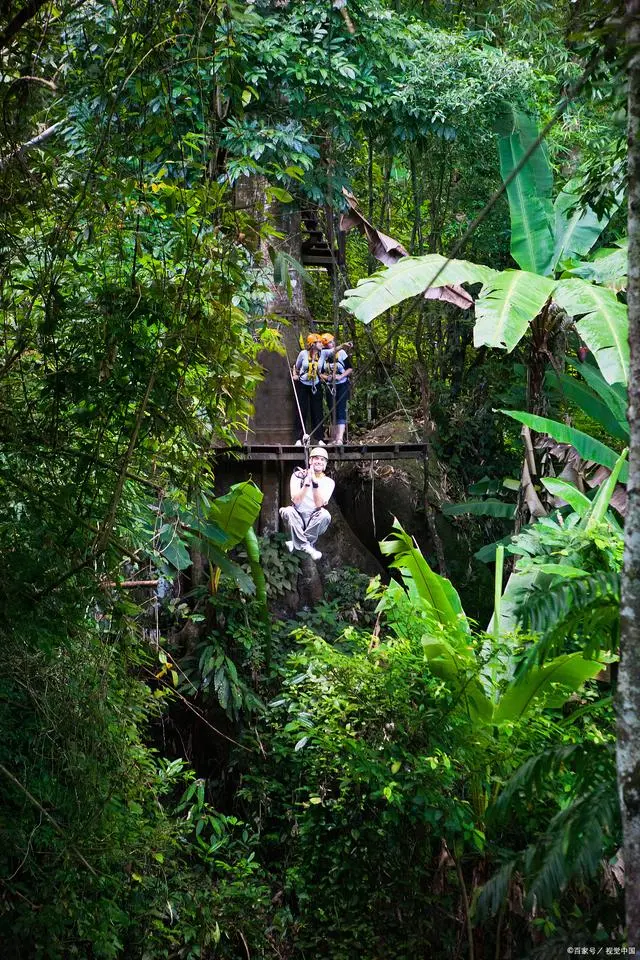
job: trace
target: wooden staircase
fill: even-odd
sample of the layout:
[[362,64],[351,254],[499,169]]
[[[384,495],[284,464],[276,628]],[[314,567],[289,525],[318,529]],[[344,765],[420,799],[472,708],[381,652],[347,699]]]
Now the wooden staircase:
[[345,260],[345,233],[339,230],[334,232],[333,221],[333,208],[326,206],[322,208],[309,206],[301,209],[301,224],[303,232],[301,251],[301,261],[303,266],[318,267],[324,267],[331,276],[335,269],[344,266]]

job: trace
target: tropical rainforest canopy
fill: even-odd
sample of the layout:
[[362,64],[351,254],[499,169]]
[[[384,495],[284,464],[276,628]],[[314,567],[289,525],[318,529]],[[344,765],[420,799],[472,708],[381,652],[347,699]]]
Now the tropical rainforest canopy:
[[[638,435],[639,348],[637,138],[640,114],[639,0],[182,0],[7,0],[0,14],[0,937],[4,958],[303,960],[478,960],[640,952],[640,634]],[[219,452],[249,431],[266,358],[313,327],[354,343],[350,438],[375,443],[378,430],[425,445],[424,476],[395,471],[396,485],[412,490],[409,514],[373,516],[377,577],[354,565],[313,567],[259,518],[267,497],[255,475],[234,483]],[[359,472],[335,471],[345,522],[372,507],[377,474],[370,453]],[[330,269],[313,269],[302,254],[310,210],[328,241]],[[303,584],[314,575],[322,593],[310,603]]]

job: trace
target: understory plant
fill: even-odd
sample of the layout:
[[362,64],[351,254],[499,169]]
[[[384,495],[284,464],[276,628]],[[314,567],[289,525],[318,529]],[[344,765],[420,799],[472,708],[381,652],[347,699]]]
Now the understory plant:
[[36,615],[22,617],[20,632],[2,629],[3,655],[0,673],[0,721],[4,732],[0,754],[2,904],[0,926],[4,956],[60,959],[92,957],[102,960],[124,957],[167,958],[238,957],[244,940],[257,944],[272,912],[264,874],[252,855],[250,836],[240,822],[215,810],[207,800],[204,781],[198,781],[183,758],[163,759],[148,743],[151,729],[172,697],[154,682],[154,657],[136,641],[133,603],[116,605],[105,618],[77,618],[74,598],[67,593],[66,624],[44,622]]
[[[515,674],[508,664],[514,653],[525,651],[529,637],[515,633],[497,636],[476,631],[465,615],[455,590],[447,580],[433,573],[409,536],[397,525],[381,546],[402,578],[384,587],[374,579],[369,595],[377,601],[378,619],[373,633],[350,626],[331,644],[306,627],[295,632],[296,647],[282,668],[282,690],[270,703],[259,728],[266,754],[242,773],[242,818],[254,817],[261,860],[277,879],[278,897],[292,912],[293,957],[349,958],[356,951],[367,960],[421,956],[426,943],[432,955],[454,957],[462,941],[471,956],[480,934],[474,931],[476,894],[490,875],[504,843],[526,842],[543,834],[549,806],[557,795],[547,791],[507,837],[487,813],[508,779],[530,758],[560,746],[580,748],[584,727],[561,728],[564,706],[603,665],[575,649]],[[515,950],[535,941],[535,927],[528,923],[508,933]],[[500,942],[506,931],[490,919],[482,935]],[[456,922],[441,923],[443,912]]]
[[[476,915],[481,922],[494,915],[501,924],[507,904],[516,896],[531,915],[542,908],[545,942],[534,955],[549,958],[562,943],[615,942],[621,935],[623,874],[620,857],[621,830],[615,768],[615,722],[612,699],[619,642],[620,573],[624,540],[618,522],[608,509],[626,458],[625,450],[592,502],[568,482],[550,479],[543,482],[572,508],[540,519],[514,538],[509,550],[519,558],[504,595],[501,615],[495,619],[501,630],[519,624],[527,640],[516,657],[509,659],[518,680],[570,653],[586,657],[597,657],[610,664],[598,677],[598,686],[569,698],[553,739],[540,753],[532,753],[505,784],[488,811],[489,820],[502,839],[501,864],[479,896]],[[533,803],[552,803],[555,812],[540,830],[528,835],[526,843],[516,842],[514,823],[528,823]]]

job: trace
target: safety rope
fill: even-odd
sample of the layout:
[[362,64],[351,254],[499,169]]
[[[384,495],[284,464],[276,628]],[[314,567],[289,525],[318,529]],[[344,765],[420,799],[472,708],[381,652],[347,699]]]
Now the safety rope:
[[374,539],[377,539],[375,508],[375,480],[374,459],[372,454],[370,465],[371,489],[371,508]]
[[309,462],[309,447],[310,435],[306,433],[306,427],[302,413],[292,371],[293,367],[290,360],[286,344],[284,346],[290,380],[301,426],[302,434],[302,446],[304,451],[305,463],[305,467],[308,468]]

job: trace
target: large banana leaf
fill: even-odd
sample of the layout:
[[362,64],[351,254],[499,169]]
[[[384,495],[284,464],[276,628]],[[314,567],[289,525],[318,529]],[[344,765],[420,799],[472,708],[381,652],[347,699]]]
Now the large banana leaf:
[[[524,571],[513,570],[508,579],[500,602],[500,620],[498,626],[499,633],[503,636],[518,627],[518,611],[524,594],[530,591],[540,575],[536,569]],[[493,615],[487,628],[487,632],[491,633],[495,628]]]
[[393,266],[361,281],[356,288],[347,291],[341,305],[364,323],[368,323],[388,309],[408,298],[422,294],[428,289],[466,283],[483,285],[476,306],[475,346],[484,345],[512,350],[526,332],[530,323],[540,311],[550,296],[572,316],[582,317],[577,324],[578,332],[593,354],[608,384],[628,382],[627,310],[611,291],[574,278],[557,281],[525,271],[506,271],[499,273],[486,266],[459,260],[448,261],[442,256],[433,254],[422,257],[405,258]]
[[590,530],[604,520],[623,468],[626,464],[628,449],[625,449],[619,458],[610,475],[604,483],[602,483],[594,500],[590,511],[587,517],[582,521],[585,525],[585,530]]
[[[500,410],[500,412],[520,422],[539,433],[547,434],[559,442],[571,444],[584,460],[591,460],[612,470],[616,467],[619,459],[619,454],[601,442],[578,430],[553,420],[521,411]],[[628,464],[623,464],[619,478],[620,482],[626,483],[628,479]]]
[[579,689],[586,680],[594,677],[602,668],[602,662],[585,660],[581,653],[573,653],[558,657],[519,676],[511,682],[501,697],[497,705],[492,719],[495,724],[517,720],[534,707],[562,707],[569,694]]
[[[507,188],[511,220],[511,255],[522,269],[545,276],[550,274],[554,248],[553,217],[551,198],[553,182],[545,143],[541,143]],[[507,179],[538,135],[537,127],[532,118],[518,110],[513,109],[510,135],[499,138],[500,169],[503,180]]]
[[252,527],[260,512],[263,496],[258,487],[251,481],[246,481],[232,486],[227,494],[216,498],[211,505],[210,516],[226,534],[226,539],[223,545],[224,550],[230,549],[244,539],[248,531]]
[[615,292],[626,289],[628,269],[628,238],[618,242],[614,248],[607,248],[599,250],[591,261],[571,265],[565,275],[576,277],[602,285],[611,289]]
[[530,323],[537,315],[553,292],[554,284],[552,280],[526,271],[508,270],[495,275],[484,285],[476,302],[476,324],[474,330],[474,346],[504,347],[509,353],[527,332]]
[[554,299],[571,317],[583,316],[576,326],[579,335],[594,355],[599,367],[608,383],[628,383],[629,357],[627,307],[619,302],[612,291],[578,279],[571,278],[558,281],[553,294]]
[[585,256],[589,252],[600,236],[604,228],[611,218],[611,213],[601,218],[589,207],[580,208],[580,197],[564,189],[557,197],[554,204],[555,216],[555,244],[551,268],[552,273],[562,261]]
[[[546,373],[545,381],[546,385],[555,389],[562,396],[572,401],[590,417],[603,426],[608,433],[620,440],[628,442],[629,436],[628,423],[621,424],[610,407],[592,388],[582,381],[565,373],[558,374],[551,370]],[[610,390],[605,381],[604,385]]]
[[464,652],[454,647],[443,638],[434,638],[425,636],[422,641],[425,658],[433,675],[447,681],[464,696],[472,721],[490,721],[493,708],[479,679],[470,672],[477,670],[477,662],[472,652]]
[[598,369],[594,366],[587,362],[579,364],[569,361],[570,365],[582,376],[587,383],[603,401],[616,419],[625,435],[624,439],[629,440],[629,427],[626,414],[627,406],[627,389],[625,384],[620,383],[608,384]]
[[268,670],[270,664],[272,641],[271,623],[268,606],[266,579],[260,561],[260,552],[258,540],[254,528],[250,527],[247,531],[244,540],[246,550],[252,577],[255,585],[256,599],[259,605],[262,623],[265,629],[266,644],[265,649],[265,662]]
[[419,549],[397,520],[394,520],[392,531],[387,538],[380,543],[380,549],[383,555],[396,557],[390,565],[400,570],[409,595],[421,599],[430,607],[439,623],[451,627],[455,630],[461,629],[468,633],[470,629],[457,592],[449,580],[440,576],[432,571]]
[[356,288],[347,290],[341,305],[364,323],[368,323],[387,310],[408,298],[424,294],[427,289],[446,285],[487,283],[496,273],[491,268],[461,260],[448,260],[443,255],[431,254],[421,257],[407,257],[390,267],[360,281]]
[[580,491],[572,484],[566,481],[556,478],[548,477],[541,480],[544,487],[554,496],[562,499],[571,506],[572,510],[581,517],[585,516],[591,509],[592,503],[587,496]]
[[445,504],[442,508],[442,513],[449,516],[467,515],[480,516],[487,516],[513,520],[515,516],[515,504],[491,498],[484,500]]

